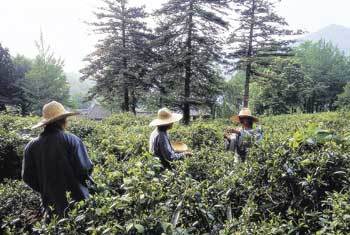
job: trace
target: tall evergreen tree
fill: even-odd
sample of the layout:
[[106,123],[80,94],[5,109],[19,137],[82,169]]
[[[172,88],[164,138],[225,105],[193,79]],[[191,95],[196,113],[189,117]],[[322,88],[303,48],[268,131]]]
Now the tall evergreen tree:
[[144,91],[148,89],[149,84],[146,80],[146,73],[150,66],[150,60],[149,55],[150,51],[149,40],[150,35],[145,22],[146,14],[144,7],[130,7],[127,0],[103,0],[104,6],[100,8],[95,14],[97,18],[97,22],[91,23],[95,32],[101,34],[102,38],[95,47],[95,51],[86,58],[88,65],[81,71],[83,75],[82,79],[91,79],[96,81],[96,85],[92,91],[92,96],[100,96],[110,100],[118,100],[122,102],[121,107],[122,111],[130,111],[130,108],[135,114],[138,96]]
[[221,31],[228,25],[222,18],[225,9],[228,5],[226,1],[200,0],[170,0],[154,13],[159,17],[160,24],[158,30],[160,37],[158,38],[163,44],[165,50],[159,68],[159,73],[163,75],[163,87],[167,87],[169,83],[174,87],[180,88],[167,91],[171,93],[166,95],[176,99],[175,104],[180,105],[183,111],[184,117],[184,123],[188,125],[190,118],[190,105],[197,104],[207,103],[208,91],[216,91],[211,88],[216,87],[218,81],[216,72],[215,63],[219,61],[221,57],[221,46],[220,39]]
[[249,97],[249,86],[251,78],[254,77],[264,76],[264,74],[258,73],[256,69],[258,67],[270,65],[265,60],[266,57],[277,56],[284,56],[289,55],[290,50],[291,50],[289,46],[292,41],[286,37],[288,36],[301,33],[301,31],[295,32],[286,28],[288,25],[284,18],[275,13],[275,4],[270,0],[232,0],[237,16],[238,27],[233,32],[230,37],[229,43],[232,45],[232,52],[229,56],[233,59],[239,59],[238,63],[236,62],[238,69],[245,71],[245,81],[243,103],[243,107],[248,107]]

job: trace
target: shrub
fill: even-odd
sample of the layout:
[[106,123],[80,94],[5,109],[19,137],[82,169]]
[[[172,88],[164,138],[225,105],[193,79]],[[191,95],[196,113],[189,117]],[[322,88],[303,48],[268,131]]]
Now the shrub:
[[4,180],[5,178],[18,179],[20,178],[22,157],[25,144],[33,137],[34,133],[30,133],[28,129],[36,120],[35,118],[22,118],[14,116],[4,115],[0,117],[0,182]]

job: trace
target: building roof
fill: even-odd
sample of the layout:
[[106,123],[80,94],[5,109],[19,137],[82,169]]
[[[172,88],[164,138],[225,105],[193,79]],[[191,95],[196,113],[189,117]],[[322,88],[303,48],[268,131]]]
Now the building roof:
[[110,116],[111,114],[111,112],[103,107],[103,106],[97,103],[93,103],[89,108],[86,115],[89,119],[100,120],[104,119]]
[[190,110],[190,116],[195,116],[193,117],[200,116],[209,116],[211,115],[209,111],[207,109],[201,108],[192,107]]

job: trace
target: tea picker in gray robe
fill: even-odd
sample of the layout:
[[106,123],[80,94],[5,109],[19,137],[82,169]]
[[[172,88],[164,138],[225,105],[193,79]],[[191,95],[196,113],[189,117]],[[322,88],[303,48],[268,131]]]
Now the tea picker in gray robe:
[[261,141],[263,137],[263,134],[260,128],[253,128],[254,123],[258,122],[258,118],[254,117],[249,109],[245,108],[240,111],[239,115],[232,116],[231,120],[235,122],[241,123],[242,127],[240,128],[228,130],[228,132],[224,134],[225,142],[225,146],[226,150],[232,151],[235,156],[235,162],[241,162],[245,161],[249,149],[253,144]]
[[[38,137],[33,140],[25,147],[22,171],[22,178],[27,185],[40,194],[46,214],[50,215],[53,213],[59,216],[64,216],[69,204],[66,195],[68,192],[73,200],[78,201],[85,199],[89,196],[89,191],[87,187],[87,180],[89,180],[93,167],[92,163],[89,158],[85,147],[81,140],[76,136],[65,132],[64,129],[67,123],[66,118],[77,113],[67,112],[60,103],[54,101],[45,105],[43,109],[43,120],[33,128],[45,126],[44,130]],[[52,206],[53,211],[49,210]]]
[[193,154],[187,151],[180,153],[175,151],[172,145],[171,145],[167,131],[171,129],[174,123],[179,121],[183,118],[182,114],[172,113],[168,108],[163,108],[158,111],[158,117],[151,122],[150,125],[152,127],[156,127],[150,136],[149,143],[149,152],[160,159],[162,166],[167,169],[171,169],[171,161],[178,160],[182,158],[187,155]]

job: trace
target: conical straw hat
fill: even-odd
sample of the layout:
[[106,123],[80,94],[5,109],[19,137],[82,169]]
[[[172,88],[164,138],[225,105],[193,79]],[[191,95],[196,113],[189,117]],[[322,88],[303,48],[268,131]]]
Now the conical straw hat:
[[252,115],[250,109],[246,108],[243,108],[239,113],[239,115],[235,115],[231,117],[231,120],[235,122],[240,122],[240,118],[244,118],[244,117],[248,118],[252,118],[253,122],[259,122],[258,118]]
[[49,124],[59,120],[65,118],[69,116],[77,115],[80,113],[75,112],[71,112],[67,111],[61,103],[54,101],[44,105],[42,112],[42,120],[37,124],[32,127],[32,129],[38,128]]
[[158,111],[158,117],[152,121],[152,122],[148,125],[153,127],[156,126],[161,126],[166,125],[177,122],[181,120],[183,116],[182,114],[172,113],[169,109],[165,108],[163,108]]

